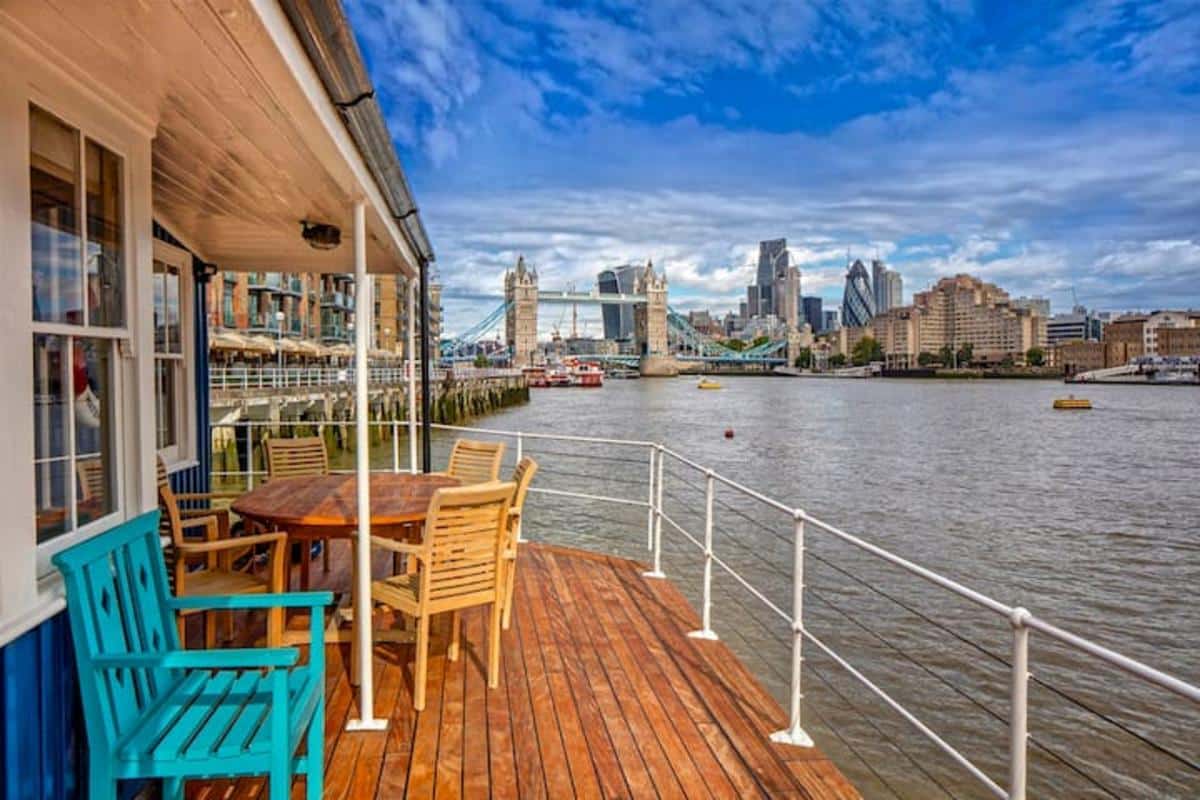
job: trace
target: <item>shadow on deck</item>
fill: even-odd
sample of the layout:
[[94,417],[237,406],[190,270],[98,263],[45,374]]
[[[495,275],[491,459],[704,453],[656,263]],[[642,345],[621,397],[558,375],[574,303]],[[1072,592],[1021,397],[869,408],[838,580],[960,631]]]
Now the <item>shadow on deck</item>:
[[[723,643],[688,639],[685,633],[699,627],[699,618],[670,582],[642,579],[637,562],[544,545],[525,545],[521,551],[512,628],[504,633],[500,686],[488,691],[485,668],[485,615],[479,610],[463,615],[464,644],[457,662],[445,658],[450,618],[434,621],[426,710],[418,715],[412,708],[412,645],[380,644],[375,647],[376,713],[390,717],[387,732],[344,733],[345,721],[356,712],[350,682],[348,645],[328,647],[325,798],[474,797],[794,797],[828,800],[860,796],[821,751],[770,744],[768,734],[784,726],[787,715]],[[189,783],[188,800],[265,797],[263,778]],[[316,584],[348,586],[348,547],[335,542],[334,569],[327,575],[315,568]],[[304,797],[299,780],[291,796]]]

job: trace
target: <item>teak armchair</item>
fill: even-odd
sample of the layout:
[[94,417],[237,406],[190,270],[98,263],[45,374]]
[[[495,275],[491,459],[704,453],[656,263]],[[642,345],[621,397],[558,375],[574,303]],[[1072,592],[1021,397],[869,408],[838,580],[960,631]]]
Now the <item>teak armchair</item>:
[[[171,538],[171,561],[169,573],[176,596],[281,593],[284,589],[284,557],[285,533],[274,533],[230,538],[228,509],[181,509],[179,500],[211,499],[211,494],[176,494],[171,487],[164,463],[159,458],[157,466],[158,499],[161,512],[160,530]],[[234,569],[233,560],[259,545],[269,546],[269,572],[265,577]],[[180,609],[177,619],[179,640],[184,642],[186,614],[205,612],[205,644],[210,649],[216,644],[216,612],[205,609]],[[283,618],[282,608],[270,608],[267,619],[267,644],[271,647],[279,646],[282,640]],[[204,563],[201,569],[189,570],[198,561]],[[233,626],[230,612],[227,616],[230,632]]]
[[507,517],[504,548],[501,567],[503,572],[504,596],[502,627],[507,630],[510,626],[517,560],[517,551],[520,540],[523,507],[532,479],[538,468],[537,461],[525,456],[516,466],[512,480],[516,485]]
[[460,479],[464,486],[498,480],[505,446],[503,442],[489,442],[460,439],[455,440],[449,459],[447,469],[440,473]]
[[457,660],[461,609],[491,604],[491,620],[488,630],[488,686],[495,687],[498,683],[500,632],[503,590],[500,562],[509,507],[516,487],[512,482],[493,482],[473,486],[439,489],[433,496],[426,517],[423,540],[419,545],[373,536],[371,542],[380,547],[415,557],[418,561],[417,573],[396,575],[372,584],[372,599],[416,619],[416,660],[414,672],[414,708],[419,711],[424,709],[431,616],[448,611],[453,614],[448,658]]
[[[266,440],[268,479],[289,477],[327,475],[329,471],[329,463],[324,441],[319,435],[311,437],[281,438],[270,438]],[[331,566],[330,545],[331,539],[322,539],[323,570],[328,573]],[[306,568],[302,573],[302,577],[308,574]],[[308,558],[311,554],[305,553],[304,557]],[[302,589],[309,588],[305,584]]]

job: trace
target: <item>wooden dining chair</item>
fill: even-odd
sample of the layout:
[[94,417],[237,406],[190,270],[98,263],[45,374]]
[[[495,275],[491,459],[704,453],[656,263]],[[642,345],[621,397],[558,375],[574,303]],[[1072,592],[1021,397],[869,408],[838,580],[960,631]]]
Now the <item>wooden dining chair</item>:
[[512,482],[493,482],[470,486],[439,489],[432,497],[426,516],[423,539],[418,545],[381,537],[372,537],[373,545],[415,557],[419,563],[415,574],[400,574],[372,583],[372,599],[416,619],[417,634],[414,676],[414,709],[424,710],[431,616],[450,611],[453,620],[448,657],[457,661],[461,626],[460,614],[463,609],[491,604],[487,651],[489,687],[497,686],[499,671],[499,651],[503,595],[500,564],[509,507],[516,487]]
[[[266,445],[268,480],[276,478],[325,475],[329,474],[329,462],[324,440],[319,436],[290,438],[267,438]],[[330,546],[331,540],[327,538],[322,540],[323,569],[327,573],[331,567]],[[301,590],[307,590],[309,586],[303,585]],[[302,575],[307,575],[307,570],[303,570]]]
[[458,439],[454,443],[446,470],[442,474],[457,478],[465,485],[477,484],[498,480],[505,447],[504,442],[492,442]]
[[[182,509],[180,502],[223,497],[222,493],[196,493],[176,494],[171,487],[165,466],[160,457],[157,463],[157,487],[160,510],[160,533],[169,537],[171,543],[167,561],[169,580],[176,596],[276,593],[284,591],[284,551],[287,536],[281,532],[230,538],[228,509]],[[261,545],[268,547],[268,573],[264,576],[233,568],[238,557]],[[185,641],[185,614],[205,613],[205,642],[208,649],[216,645],[216,611],[179,611],[177,619],[180,641]],[[283,613],[281,608],[268,609],[267,646],[276,647],[282,645]],[[228,635],[232,639],[232,612],[226,612]]]
[[529,457],[523,457],[516,467],[512,479],[515,486],[506,521],[505,542],[501,564],[504,589],[504,600],[502,616],[502,627],[507,630],[510,626],[518,551],[521,530],[523,506],[533,477],[539,468],[537,462]]

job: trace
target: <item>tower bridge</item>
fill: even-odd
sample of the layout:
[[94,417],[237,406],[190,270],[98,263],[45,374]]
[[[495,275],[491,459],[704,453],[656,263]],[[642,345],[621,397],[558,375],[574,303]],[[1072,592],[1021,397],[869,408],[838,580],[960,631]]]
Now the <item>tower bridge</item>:
[[517,368],[534,363],[538,347],[538,308],[540,304],[624,305],[633,307],[635,355],[600,357],[588,356],[589,360],[637,361],[645,373],[674,373],[678,361],[695,361],[726,364],[756,364],[767,366],[793,363],[806,339],[801,331],[790,330],[788,336],[738,351],[691,326],[686,316],[669,307],[666,275],[655,272],[651,261],[637,274],[632,293],[602,293],[597,289],[586,291],[540,289],[536,270],[519,257],[515,267],[504,275],[504,301],[481,320],[459,336],[441,343],[442,358],[451,361],[469,358],[481,340],[497,326],[503,316],[507,351],[504,356]]

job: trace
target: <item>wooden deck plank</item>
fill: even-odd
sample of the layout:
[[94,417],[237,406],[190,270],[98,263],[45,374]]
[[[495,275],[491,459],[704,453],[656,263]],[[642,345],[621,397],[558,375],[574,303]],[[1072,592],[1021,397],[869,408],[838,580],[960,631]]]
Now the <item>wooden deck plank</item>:
[[525,602],[514,603],[513,615],[517,620],[517,631],[524,664],[525,679],[528,686],[538,747],[544,771],[547,791],[552,798],[573,796],[573,789],[567,757],[557,716],[555,711],[549,682],[538,643],[531,610],[531,605],[540,601],[540,593],[533,582],[525,581]]
[[[635,562],[558,547],[527,545],[521,551],[512,628],[502,634],[500,686],[486,687],[486,608],[465,612],[459,661],[447,662],[449,616],[434,617],[425,712],[412,710],[413,645],[379,644],[375,652],[377,714],[389,718],[389,731],[345,733],[346,720],[356,714],[356,692],[349,682],[347,646],[327,647],[326,798],[482,797],[801,797],[810,800],[855,800],[861,796],[820,750],[772,745],[766,735],[782,726],[787,715],[724,643],[687,639],[686,632],[699,626],[698,616],[670,581],[646,580]],[[244,778],[233,781],[193,781],[187,788],[188,800],[247,800],[266,796],[263,778]],[[336,586],[348,579],[348,549],[337,548],[331,573],[313,570],[314,584]],[[260,614],[240,623],[237,645],[250,645],[263,628]],[[303,798],[303,781],[293,783],[291,797]]]
[[[586,603],[573,606],[575,612],[571,629],[572,640],[583,671],[583,677],[595,700],[602,722],[603,728],[608,734],[623,778],[628,789],[628,796],[618,788],[614,796],[648,797],[655,794],[653,782],[644,763],[633,733],[623,715],[613,687],[605,672],[596,646],[592,640],[586,620]],[[581,579],[568,562],[561,565],[562,570],[570,575],[575,586]],[[521,556],[532,560],[533,554]],[[598,738],[600,730],[591,735]]]
[[[584,665],[583,646],[572,637],[573,622],[580,617],[572,592],[568,591],[558,561],[551,553],[544,560],[550,591],[545,611],[550,623],[550,631],[568,683],[574,696],[580,722],[587,738],[587,743],[602,793],[606,798],[624,796],[629,789],[622,771],[622,765],[606,728],[598,694],[608,689],[607,682],[602,679],[597,686],[591,683]],[[634,748],[635,763],[630,766],[642,766]],[[649,792],[649,780],[646,785]]]
[[595,642],[602,663],[652,779],[658,794],[663,797],[685,797],[670,759],[664,751],[653,726],[646,716],[639,696],[615,651],[617,644],[615,632],[606,625],[601,607],[604,601],[597,595],[595,583],[604,581],[609,570],[604,562],[579,562],[577,574],[579,579],[575,587],[581,602],[586,602]]
[[489,773],[487,707],[486,630],[487,625],[479,608],[464,614],[463,625],[464,639],[459,657],[464,663],[465,676],[462,756],[463,760],[462,779],[462,794],[465,800],[475,800],[486,799],[490,794]]
[[[438,745],[434,795],[437,800],[451,800],[462,797],[464,718],[463,702],[465,685],[465,648],[460,646],[458,658],[452,661],[446,656],[442,690],[442,701],[440,735]],[[445,654],[450,643],[448,636],[438,641],[439,651]],[[450,615],[445,614],[440,621],[449,627]]]
[[[539,564],[537,568],[543,572],[533,584],[541,590],[539,596],[529,607],[547,678],[570,770],[575,796],[588,799],[600,797],[600,788],[593,764],[589,743],[579,716],[572,690],[554,634],[549,611],[557,607],[551,587],[544,578],[544,564]],[[580,685],[579,692],[585,694],[588,687]]]

